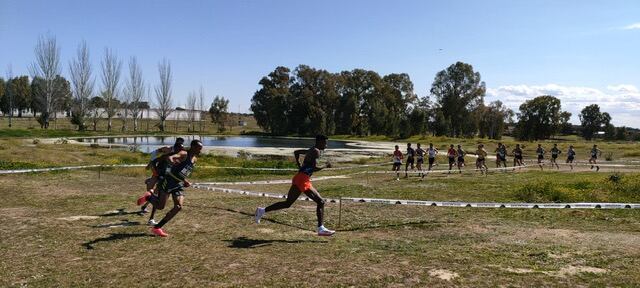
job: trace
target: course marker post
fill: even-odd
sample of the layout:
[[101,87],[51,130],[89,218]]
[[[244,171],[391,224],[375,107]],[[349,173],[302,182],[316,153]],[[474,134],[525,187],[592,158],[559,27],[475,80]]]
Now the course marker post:
[[343,197],[339,196],[339,216],[337,228],[340,228],[341,222],[341,212],[342,202],[342,198]]

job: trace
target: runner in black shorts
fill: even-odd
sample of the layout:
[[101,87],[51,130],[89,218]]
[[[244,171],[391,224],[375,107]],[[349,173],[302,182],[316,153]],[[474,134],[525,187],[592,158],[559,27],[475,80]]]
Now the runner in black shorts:
[[415,150],[411,147],[411,143],[407,143],[407,151],[406,156],[407,154],[407,160],[405,166],[405,178],[408,178],[408,167],[411,166],[411,169],[414,170],[415,152]]
[[506,147],[502,143],[498,143],[498,146],[495,152],[496,152],[496,166],[498,169],[501,165],[506,168],[507,167],[506,160],[506,152],[507,154]]
[[543,170],[543,164],[545,151],[542,147],[541,144],[538,144],[538,146],[536,150],[537,157],[538,161],[538,165],[540,166],[541,170]]
[[416,166],[419,172],[420,172],[419,175],[420,176],[424,175],[423,169],[422,164],[423,166],[424,160],[425,150],[421,148],[421,144],[419,143],[417,143],[417,149],[415,150],[417,157],[417,159]]
[[571,144],[567,152],[567,157],[566,164],[567,162],[570,166],[571,170],[573,170],[573,165],[572,165],[574,161],[576,153],[572,145]]
[[459,173],[462,173],[461,170],[462,167],[465,166],[465,161],[464,156],[466,155],[466,151],[464,151],[461,147],[461,145],[457,145],[457,156],[458,154],[457,162],[457,166],[459,170]]
[[514,150],[512,152],[514,155],[514,171],[516,166],[525,166],[523,160],[523,150],[521,149],[520,144],[516,144],[516,146]]
[[599,167],[597,164],[597,158],[602,154],[601,150],[597,148],[597,145],[593,145],[593,148],[592,148],[590,153],[591,157],[589,160],[589,163],[592,164],[592,165],[590,169],[593,169],[595,164],[595,167],[598,169],[595,171],[599,171],[600,168]]
[[169,235],[161,228],[168,222],[179,213],[182,208],[184,201],[184,188],[188,187],[192,184],[185,178],[189,177],[194,167],[203,145],[199,140],[193,140],[188,151],[182,151],[169,157],[169,160],[173,165],[170,170],[166,173],[165,177],[159,185],[158,196],[156,196],[147,191],[143,196],[138,199],[138,205],[148,201],[160,210],[164,209],[167,199],[171,194],[175,206],[169,211],[161,221],[152,228],[152,233],[165,238]]
[[557,144],[554,144],[552,149],[551,150],[552,157],[551,158],[551,165],[553,169],[554,164],[558,170],[559,168],[559,166],[556,161],[559,155],[560,154],[562,153],[560,149],[557,146]]
[[449,173],[451,173],[451,171],[456,162],[456,158],[458,154],[456,149],[455,149],[453,144],[451,144],[450,147],[447,152],[448,159],[449,165]]

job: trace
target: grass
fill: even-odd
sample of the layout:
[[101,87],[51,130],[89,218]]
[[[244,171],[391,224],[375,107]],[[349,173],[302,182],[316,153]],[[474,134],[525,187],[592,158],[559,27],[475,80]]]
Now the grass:
[[[318,238],[312,231],[315,225],[315,205],[301,200],[290,209],[268,214],[263,224],[253,225],[251,216],[256,206],[268,205],[278,200],[188,189],[184,209],[165,227],[171,236],[165,239],[150,237],[145,217],[137,215],[134,201],[143,191],[143,180],[148,172],[141,168],[121,169],[103,169],[99,179],[95,170],[80,170],[38,174],[0,175],[0,224],[3,229],[0,246],[0,286],[73,287],[127,286],[236,287],[272,286],[283,287],[442,286],[492,287],[499,286],[640,286],[640,210],[497,209],[450,208],[344,203],[340,212],[337,204],[326,204],[326,226],[337,229],[339,234],[331,238]],[[349,178],[313,182],[325,197],[345,196],[463,201],[583,201],[640,202],[640,174],[603,169],[599,172],[540,171],[492,173],[485,177],[469,173],[450,175],[430,175],[422,182],[416,177],[395,181],[392,174],[358,174]],[[0,159],[9,165],[58,165],[106,163],[145,162],[147,155],[115,149],[81,147],[68,145],[34,145],[23,139],[2,139],[0,145]],[[288,179],[292,172],[207,169],[197,168],[193,174],[195,182]],[[203,156],[199,165],[258,167],[293,167],[291,159],[251,160],[216,156]],[[285,193],[289,185],[237,186],[267,192]],[[351,171],[320,171],[317,176],[334,175]],[[384,159],[367,159],[367,163]]]

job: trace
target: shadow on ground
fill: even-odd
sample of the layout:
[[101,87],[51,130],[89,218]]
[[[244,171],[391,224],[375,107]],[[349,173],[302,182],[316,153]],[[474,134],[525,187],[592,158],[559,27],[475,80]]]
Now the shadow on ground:
[[144,233],[113,233],[109,236],[96,239],[82,244],[87,250],[91,250],[95,249],[94,245],[101,242],[108,242],[126,239],[132,238],[143,237],[153,237],[152,235]]
[[233,248],[244,248],[242,249],[251,248],[255,248],[259,247],[268,246],[274,243],[298,244],[305,243],[328,243],[328,241],[312,240],[293,240],[271,239],[270,240],[264,239],[251,239],[244,237],[240,237],[230,240],[223,240],[224,242],[228,242],[230,243],[228,247]]

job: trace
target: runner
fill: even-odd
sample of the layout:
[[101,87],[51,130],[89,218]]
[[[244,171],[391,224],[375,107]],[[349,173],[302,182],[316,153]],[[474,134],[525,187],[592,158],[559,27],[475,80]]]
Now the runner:
[[411,147],[411,143],[407,143],[407,151],[406,156],[407,154],[407,160],[405,164],[405,178],[408,178],[408,168],[410,164],[412,170],[414,170],[414,164],[415,150]]
[[481,173],[486,175],[486,172],[488,168],[485,163],[485,160],[488,153],[487,152],[484,148],[484,144],[480,144],[479,143],[478,148],[476,151],[477,158],[476,163],[476,169],[479,169]]
[[597,164],[597,158],[602,154],[601,150],[596,147],[598,146],[594,144],[592,149],[590,153],[591,157],[589,160],[589,164],[592,164],[590,169],[593,169],[595,164],[596,170],[597,168],[596,172],[598,172],[600,168]]
[[453,144],[451,144],[450,147],[447,152],[448,159],[449,165],[449,174],[450,174],[452,169],[456,162],[456,158],[458,155],[458,153]]
[[[301,193],[303,193],[313,200],[318,205],[316,210],[318,223],[317,236],[331,236],[336,232],[323,227],[324,201],[316,189],[312,186],[310,178],[313,172],[319,171],[325,168],[331,168],[330,163],[327,163],[324,168],[317,167],[317,161],[320,156],[322,151],[327,147],[327,137],[323,135],[318,135],[314,146],[307,150],[296,150],[294,154],[299,171],[294,177],[286,199],[285,201],[275,203],[265,208],[257,207],[255,214],[255,222],[259,224],[261,219],[265,213],[282,209],[288,208],[294,203]],[[302,166],[299,160],[300,155],[305,155]]]
[[514,155],[514,171],[516,166],[525,166],[523,160],[523,151],[520,146],[520,144],[516,144],[515,150],[514,148],[512,152]]
[[465,167],[465,161],[464,156],[466,155],[466,151],[464,151],[461,147],[461,145],[457,145],[457,156],[458,154],[457,162],[457,166],[461,175],[461,169],[464,165]]
[[392,171],[396,171],[397,178],[395,179],[398,181],[400,180],[399,175],[399,171],[402,164],[403,155],[399,149],[399,145],[395,145],[395,150],[393,153],[393,166]]
[[[433,143],[431,143],[430,142],[429,147],[426,152],[427,152],[429,165],[428,170],[429,171],[431,171],[434,165],[437,165],[435,159],[436,161],[436,155],[438,154],[438,150],[433,145]],[[422,178],[421,179],[425,177],[426,176],[423,172]]]
[[536,152],[538,159],[538,164],[540,167],[542,172],[543,170],[543,163],[545,151],[542,147],[541,144],[538,144],[538,146],[536,150]]
[[553,168],[554,164],[559,171],[559,166],[556,161],[559,155],[560,154],[562,153],[560,149],[557,146],[557,144],[554,144],[552,149],[551,150],[552,155],[551,162],[551,167]]
[[199,140],[192,140],[188,151],[181,151],[169,157],[168,160],[172,163],[172,167],[167,171],[163,180],[159,183],[158,196],[154,195],[147,190],[143,196],[138,199],[137,203],[140,205],[147,201],[151,202],[154,207],[161,210],[165,207],[169,195],[171,195],[175,206],[166,214],[164,218],[151,229],[152,233],[163,238],[169,235],[161,228],[181,211],[184,203],[184,188],[191,186],[190,182],[186,179],[191,173],[194,168],[203,145]]
[[574,160],[576,153],[573,147],[573,145],[570,145],[568,150],[567,153],[567,157],[566,164],[567,162],[570,166],[571,170],[573,170],[573,166]]
[[507,167],[506,160],[506,152],[507,154],[506,147],[502,143],[498,143],[498,146],[495,151],[496,153],[496,166],[498,169],[501,165],[502,164],[505,168]]
[[417,157],[417,162],[416,166],[419,172],[419,176],[423,176],[424,174],[422,164],[423,166],[424,160],[424,156],[426,152],[425,150],[421,148],[421,144],[419,143],[417,143],[417,149],[415,150]]
[[[148,191],[153,194],[156,185],[164,176],[168,163],[168,157],[184,150],[184,139],[178,136],[173,146],[167,146],[156,149],[151,154],[151,159],[145,169],[151,169],[152,173],[151,177],[146,179],[145,182]],[[148,222],[149,225],[155,225],[154,215],[157,209],[153,209]],[[140,213],[147,213],[147,206],[151,203],[147,202],[141,207]]]

